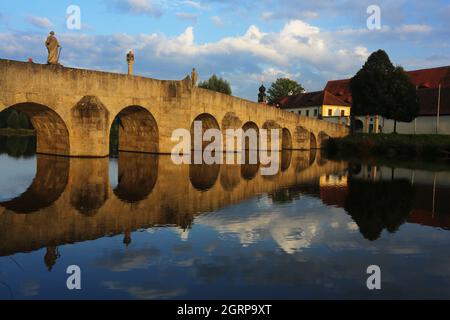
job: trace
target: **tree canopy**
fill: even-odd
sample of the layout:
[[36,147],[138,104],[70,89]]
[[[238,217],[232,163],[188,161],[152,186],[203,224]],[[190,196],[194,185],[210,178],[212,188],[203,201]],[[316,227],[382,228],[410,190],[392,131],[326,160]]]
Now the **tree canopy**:
[[226,80],[220,77],[221,78],[217,77],[214,73],[207,81],[200,82],[198,86],[200,88],[206,89],[230,95],[232,94],[230,83]]
[[293,80],[286,78],[278,78],[274,84],[273,82],[271,86],[268,90],[269,103],[274,103],[278,100],[282,98],[287,96],[292,93],[293,95],[298,94],[305,92],[305,91],[301,84]]
[[352,116],[381,115],[386,118],[396,121],[410,122],[416,118],[419,112],[419,107],[416,89],[410,80],[408,75],[402,67],[395,67],[386,52],[382,50],[378,50],[370,55],[366,63],[351,80],[350,85],[353,99]]

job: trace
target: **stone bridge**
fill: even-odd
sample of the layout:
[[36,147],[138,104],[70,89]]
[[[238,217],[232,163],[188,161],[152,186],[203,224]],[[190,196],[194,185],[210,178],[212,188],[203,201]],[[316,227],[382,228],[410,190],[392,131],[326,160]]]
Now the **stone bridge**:
[[196,216],[238,203],[262,194],[273,194],[285,188],[306,185],[319,186],[320,176],[335,174],[346,174],[348,163],[329,161],[321,157],[319,152],[314,151],[283,151],[278,175],[274,176],[264,176],[260,174],[260,165],[175,165],[167,155],[120,153],[118,163],[118,184],[112,187],[109,178],[109,159],[105,158],[88,159],[38,155],[36,176],[33,182],[25,192],[14,199],[0,203],[0,256],[4,256],[72,243],[101,238],[107,236],[124,234],[157,226],[177,226],[183,229],[188,229]]
[[348,134],[347,127],[311,118],[303,117],[274,108],[192,86],[189,77],[181,81],[166,81],[134,76],[5,60],[0,60],[0,111],[10,107],[20,110],[28,115],[37,132],[37,153],[78,157],[104,157],[109,155],[109,137],[112,124],[118,115],[120,120],[119,139],[119,150],[124,151],[151,153],[170,153],[175,143],[171,141],[172,132],[179,128],[190,130],[194,121],[202,121],[204,129],[215,128],[222,130],[244,128],[282,129],[282,138],[278,149],[304,150],[320,148],[323,141],[330,137],[340,137]]

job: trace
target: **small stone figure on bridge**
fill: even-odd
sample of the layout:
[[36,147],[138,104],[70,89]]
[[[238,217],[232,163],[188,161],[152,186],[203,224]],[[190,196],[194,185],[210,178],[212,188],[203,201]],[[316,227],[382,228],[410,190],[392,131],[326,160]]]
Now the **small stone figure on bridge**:
[[54,65],[59,65],[60,46],[58,41],[55,36],[55,32],[51,31],[45,43],[46,46],[48,51],[48,55],[47,64]]
[[265,87],[263,83],[259,89],[258,100],[259,103],[263,103],[266,104],[267,102],[266,88]]
[[194,67],[191,74],[192,86],[193,87],[195,87],[197,84],[198,78],[198,74],[195,68]]
[[128,75],[132,75],[133,73],[133,66],[135,59],[135,58],[134,54],[132,50],[130,50],[127,55],[126,60],[127,58],[128,68]]

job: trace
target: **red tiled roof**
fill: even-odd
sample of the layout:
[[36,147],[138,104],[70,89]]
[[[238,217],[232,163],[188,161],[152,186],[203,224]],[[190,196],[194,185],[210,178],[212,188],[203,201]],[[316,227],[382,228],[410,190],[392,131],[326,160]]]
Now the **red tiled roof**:
[[324,93],[323,105],[343,106],[347,106],[350,107],[351,105],[351,98],[349,101],[345,101],[345,97],[339,97],[325,90]]
[[325,91],[319,91],[315,92],[304,93],[287,97],[280,100],[278,103],[282,109],[296,108],[309,107],[315,107],[325,105],[350,106],[350,103],[344,101],[335,96],[329,92]]
[[409,75],[413,84],[419,88],[419,89],[424,88],[438,88],[440,83],[444,87],[450,87],[450,66],[443,67],[428,69],[419,70],[411,71],[407,72]]
[[351,103],[352,101],[352,97],[350,89],[350,79],[346,79],[342,80],[337,80],[329,81],[326,86],[325,90],[338,97],[342,100]]

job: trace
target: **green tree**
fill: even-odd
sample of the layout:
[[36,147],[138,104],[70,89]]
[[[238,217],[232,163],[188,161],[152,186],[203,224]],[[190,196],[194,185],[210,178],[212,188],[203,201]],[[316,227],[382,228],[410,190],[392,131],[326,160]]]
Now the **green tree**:
[[386,52],[382,50],[378,50],[370,55],[366,63],[351,80],[350,87],[353,99],[352,116],[379,115],[395,121],[394,132],[396,132],[396,122],[399,121],[411,122],[418,115],[419,109],[417,93],[412,83],[403,68],[394,66]]
[[232,94],[232,90],[231,89],[230,84],[228,81],[218,77],[214,74],[206,81],[201,82],[198,86],[200,88],[206,89],[230,95]]
[[299,94],[305,92],[305,91],[301,84],[293,80],[286,78],[278,78],[274,84],[273,82],[271,86],[268,90],[269,103],[272,104],[278,100],[291,94]]
[[351,79],[350,86],[353,98],[352,115],[356,116],[375,115],[384,115],[385,107],[392,106],[394,99],[392,99],[390,86],[393,72],[394,72],[395,68],[386,52],[382,50],[378,50],[370,55],[367,61],[358,73]]
[[398,67],[394,70],[392,82],[391,95],[395,97],[392,108],[385,110],[384,115],[386,118],[394,120],[394,132],[397,132],[397,121],[406,122],[411,122],[419,115],[420,107],[418,100],[417,91],[414,85],[411,81],[408,74],[404,70],[402,67]]
[[7,127],[13,129],[18,129],[20,126],[20,121],[18,112],[15,110],[13,110],[9,115],[8,119],[7,120]]

